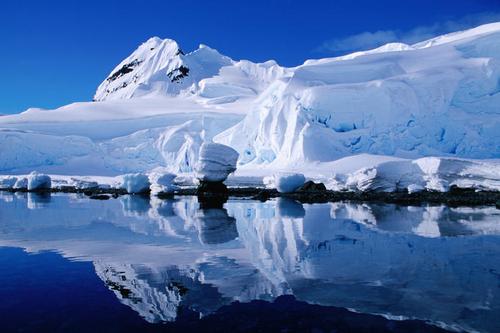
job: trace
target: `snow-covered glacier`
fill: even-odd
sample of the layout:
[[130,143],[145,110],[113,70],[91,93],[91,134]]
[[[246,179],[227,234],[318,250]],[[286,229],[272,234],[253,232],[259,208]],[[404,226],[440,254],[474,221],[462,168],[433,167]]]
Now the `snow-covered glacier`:
[[273,61],[254,63],[246,60],[236,61],[205,45],[186,54],[175,41],[170,39],[151,38],[118,65],[99,86],[92,102],[73,103],[54,110],[30,109],[18,115],[8,115],[0,118],[0,174],[20,174],[34,171],[66,175],[116,175],[132,172],[147,172],[158,167],[164,167],[175,173],[192,173],[202,144],[212,141],[230,146],[239,153],[238,172],[260,175],[264,169],[295,170],[324,170],[328,164],[345,157],[361,154],[350,174],[379,158],[371,155],[387,155],[411,160],[427,156],[447,157],[447,161],[470,159],[484,159],[479,175],[488,170],[498,181],[500,149],[500,23],[492,23],[465,31],[453,33],[412,45],[392,43],[373,50],[358,52],[340,57],[312,60],[293,68],[282,67]]

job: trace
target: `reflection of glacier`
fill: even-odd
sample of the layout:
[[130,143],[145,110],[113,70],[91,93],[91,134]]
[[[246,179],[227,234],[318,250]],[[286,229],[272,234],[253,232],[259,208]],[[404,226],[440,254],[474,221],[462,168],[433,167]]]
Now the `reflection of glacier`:
[[[427,207],[399,207],[391,205],[343,204],[305,205],[303,216],[272,215],[272,209],[264,214],[250,211],[245,203],[228,204],[237,217],[239,234],[242,241],[260,261],[258,267],[268,276],[287,285],[299,299],[314,303],[347,307],[362,312],[419,318],[463,329],[473,330],[480,326],[482,330],[495,331],[499,328],[495,317],[500,314],[500,240],[498,236],[500,217],[499,210],[492,208],[473,209],[467,208]],[[442,235],[450,236],[472,235],[468,237],[436,237]],[[481,232],[494,235],[480,236]],[[247,210],[239,216],[245,206]]]
[[395,317],[423,319],[452,328],[490,332],[498,331],[497,317],[500,313],[500,211],[494,207],[462,208],[338,203],[304,205],[286,199],[264,202],[231,199],[223,208],[200,209],[196,197],[165,201],[135,197],[123,197],[106,201],[96,201],[73,195],[55,195],[40,200],[26,195],[0,194],[0,245],[20,246],[31,251],[55,249],[67,257],[93,261],[97,274],[116,296],[150,322],[172,321],[177,317],[180,309],[187,308],[206,315],[235,300],[272,299],[281,294],[292,293],[298,298],[313,303],[349,308],[366,313],[377,313]]

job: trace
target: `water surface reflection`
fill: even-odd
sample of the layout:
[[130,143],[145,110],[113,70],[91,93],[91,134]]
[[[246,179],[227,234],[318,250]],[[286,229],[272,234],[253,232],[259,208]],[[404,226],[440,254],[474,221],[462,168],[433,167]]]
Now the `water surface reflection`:
[[29,194],[12,194],[0,193],[0,246],[22,247],[29,251],[54,250],[73,260],[92,261],[98,276],[119,300],[153,323],[175,321],[181,309],[189,309],[205,316],[234,301],[272,300],[281,295],[293,294],[296,298],[309,303],[347,308],[363,313],[381,314],[389,318],[412,318],[424,320],[452,329],[475,331],[494,332],[500,329],[497,318],[500,314],[500,211],[493,207],[399,206],[388,204],[361,204],[347,203],[303,204],[282,198],[265,202],[246,200],[230,200],[223,204],[199,203],[196,197],[186,197],[169,200],[148,199],[136,196],[126,196],[105,201],[91,200],[78,195],[54,195],[42,198]]

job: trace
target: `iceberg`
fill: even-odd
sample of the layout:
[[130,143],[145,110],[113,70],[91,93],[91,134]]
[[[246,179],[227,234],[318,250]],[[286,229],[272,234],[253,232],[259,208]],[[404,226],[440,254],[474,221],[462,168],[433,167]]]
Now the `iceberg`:
[[50,176],[44,174],[40,174],[36,172],[33,172],[28,175],[28,181],[27,188],[29,191],[46,190],[50,190],[51,188],[51,180]]
[[150,182],[148,176],[140,173],[134,174],[127,174],[123,176],[123,181],[121,187],[127,191],[127,193],[134,194],[143,193],[149,191],[150,187]]
[[164,170],[155,170],[149,175],[149,179],[151,184],[151,191],[154,193],[164,192],[165,193],[171,193],[178,189],[178,185],[174,184],[174,179],[178,176],[174,174]]
[[199,160],[196,169],[197,176],[200,181],[209,182],[220,182],[225,181],[229,174],[235,171],[239,154],[232,148],[221,144],[213,143],[205,143],[200,147]]
[[275,186],[278,191],[282,193],[288,193],[296,191],[300,187],[305,183],[305,178],[303,174],[295,173],[279,173],[274,175]]

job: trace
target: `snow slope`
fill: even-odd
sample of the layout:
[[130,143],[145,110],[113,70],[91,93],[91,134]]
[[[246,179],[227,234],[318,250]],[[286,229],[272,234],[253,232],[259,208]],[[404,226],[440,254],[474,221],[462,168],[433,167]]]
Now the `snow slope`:
[[304,160],[328,161],[349,155],[363,152],[410,157],[434,155],[451,155],[474,158],[496,158],[500,156],[500,62],[500,24],[491,24],[479,30],[476,35],[469,31],[457,35],[447,43],[438,38],[441,42],[429,47],[432,41],[408,49],[382,48],[353,56],[309,61],[294,69],[293,75],[288,79],[278,80],[262,94],[260,103],[246,119],[231,129],[217,136],[216,140],[236,147],[251,162],[273,161],[280,164]]
[[[28,173],[34,170],[54,174],[111,175],[147,171],[162,166],[175,173],[191,173],[197,162],[199,149],[203,142],[215,141],[232,147],[239,153],[238,171],[257,174],[269,169],[301,171],[315,163],[329,163],[344,157],[365,153],[415,159],[425,156],[497,159],[500,155],[500,23],[493,23],[469,30],[450,34],[412,45],[392,43],[373,50],[363,51],[340,57],[306,61],[303,65],[292,68],[281,67],[275,62],[254,63],[244,60],[236,61],[203,44],[191,53],[184,53],[176,42],[169,39],[151,38],[118,65],[98,87],[93,102],[74,103],[54,110],[30,109],[18,115],[0,117],[0,174]],[[361,157],[359,169],[372,162]]]

